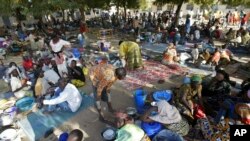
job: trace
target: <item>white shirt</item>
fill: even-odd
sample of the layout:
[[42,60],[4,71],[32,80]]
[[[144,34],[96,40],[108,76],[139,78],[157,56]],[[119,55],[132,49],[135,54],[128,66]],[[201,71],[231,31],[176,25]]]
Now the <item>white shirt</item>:
[[193,48],[191,53],[193,57],[195,60],[198,59],[199,55],[199,51],[198,48],[194,48],[194,50]]
[[72,84],[68,83],[64,89],[57,98],[49,100],[45,100],[42,102],[46,105],[55,105],[63,102],[67,102],[72,112],[76,112],[79,108],[81,106],[82,98],[82,97],[77,88]]
[[70,42],[60,39],[59,40],[55,45],[51,39],[50,44],[50,45],[52,49],[54,52],[58,52],[62,50],[60,49],[64,48],[62,47],[66,45],[67,46],[71,45],[70,44]]
[[[18,90],[17,89],[22,87],[22,85],[21,80],[16,77],[13,77],[12,75],[10,82],[11,87],[12,91]],[[18,91],[13,94],[18,98],[21,98],[25,96],[25,91],[21,89],[21,90]]]
[[56,84],[58,81],[60,77],[58,75],[54,70],[50,69],[48,71],[47,69],[44,73],[44,79],[48,81],[49,82],[53,82],[51,83]]

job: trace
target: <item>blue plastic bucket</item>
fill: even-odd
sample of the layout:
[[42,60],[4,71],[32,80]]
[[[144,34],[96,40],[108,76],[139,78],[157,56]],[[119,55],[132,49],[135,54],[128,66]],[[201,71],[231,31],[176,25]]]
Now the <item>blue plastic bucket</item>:
[[155,101],[166,100],[166,101],[170,101],[170,100],[172,97],[172,91],[170,90],[165,90],[161,91],[157,91],[153,93],[153,97]]
[[162,128],[162,124],[157,122],[149,122],[151,123],[146,122],[142,122],[141,125],[141,127],[145,132],[151,139],[159,132],[160,132]]
[[142,89],[136,89],[134,93],[134,98],[136,107],[143,107],[145,103],[146,98],[146,94],[144,90]]

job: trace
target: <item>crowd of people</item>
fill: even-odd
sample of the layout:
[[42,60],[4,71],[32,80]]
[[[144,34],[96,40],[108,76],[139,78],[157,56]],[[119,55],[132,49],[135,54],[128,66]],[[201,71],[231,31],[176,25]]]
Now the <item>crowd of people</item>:
[[[180,16],[175,16],[166,13],[158,14],[142,14],[132,17],[130,14],[127,22],[118,23],[115,15],[111,16],[113,26],[117,26],[120,24],[122,31],[130,32],[132,28],[136,38],[145,41],[169,43],[163,54],[161,63],[168,66],[179,63],[181,58],[176,48],[177,45],[189,42],[194,44],[191,50],[191,59],[193,64],[199,66],[204,62],[215,67],[216,75],[213,77],[206,77],[202,78],[198,75],[193,75],[178,88],[173,89],[174,94],[171,101],[162,100],[153,104],[141,115],[140,120],[148,123],[157,122],[163,125],[165,129],[182,137],[187,135],[193,120],[198,119],[197,112],[197,108],[202,109],[205,114],[214,118],[213,124],[217,125],[225,118],[230,118],[233,124],[250,124],[250,114],[249,110],[250,96],[250,81],[248,78],[241,84],[240,93],[233,93],[232,87],[235,87],[235,83],[231,81],[228,73],[222,69],[223,65],[228,64],[232,56],[232,52],[228,49],[227,43],[221,48],[215,47],[214,40],[217,39],[238,43],[247,47],[250,39],[249,31],[244,27],[247,23],[246,16],[242,10],[240,17],[242,27],[237,31],[233,31],[232,27],[225,35],[223,32],[223,24],[217,19],[212,19],[206,24],[199,24],[195,22],[191,26],[191,20],[192,16],[187,15],[185,24],[181,26],[175,26],[175,18]],[[16,99],[20,99],[26,96],[31,96],[36,98],[39,106],[45,114],[49,114],[54,111],[77,112],[81,105],[83,98],[78,88],[86,86],[88,76],[92,85],[95,101],[95,105],[98,112],[100,121],[107,122],[108,120],[104,115],[102,109],[101,101],[107,102],[109,111],[114,114],[117,119],[115,125],[118,130],[116,140],[119,141],[148,141],[150,140],[143,130],[136,126],[132,117],[123,112],[118,112],[113,108],[111,94],[110,96],[111,87],[116,81],[125,79],[128,71],[133,70],[144,69],[142,58],[141,49],[137,42],[129,41],[120,41],[118,45],[119,55],[122,65],[123,66],[118,68],[108,63],[108,58],[102,58],[102,61],[90,67],[88,75],[85,70],[87,66],[83,56],[76,56],[72,51],[72,44],[64,39],[62,33],[58,32],[59,26],[55,26],[50,35],[51,39],[46,45],[43,36],[31,30],[24,35],[23,29],[18,24],[15,36],[28,43],[27,53],[23,55],[23,59],[21,65],[14,62],[9,63],[6,69],[4,77]],[[83,137],[82,132],[74,129],[67,137],[69,141],[80,141]],[[229,12],[227,15],[228,21],[226,22],[236,24],[236,15]],[[80,23],[80,34],[83,38],[88,30],[86,24]],[[142,34],[141,30],[146,30],[154,33],[152,35]],[[203,46],[203,51],[199,52],[200,44]],[[60,25],[57,21],[53,24]],[[38,26],[42,30],[42,25]]]

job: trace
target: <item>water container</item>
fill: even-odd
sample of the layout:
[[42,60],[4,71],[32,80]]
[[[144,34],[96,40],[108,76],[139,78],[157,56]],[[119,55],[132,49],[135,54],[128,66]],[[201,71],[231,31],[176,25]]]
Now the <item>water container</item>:
[[74,58],[78,58],[79,59],[81,55],[81,54],[77,48],[73,48],[73,51],[72,51]]
[[172,91],[170,90],[165,90],[161,91],[157,91],[153,93],[153,97],[155,101],[166,100],[166,101],[170,101],[170,100],[172,97]]
[[145,104],[146,96],[147,96],[145,91],[142,89],[136,89],[134,93],[134,100],[137,111],[138,114],[142,114],[144,113],[146,109],[148,109],[146,105]]
[[136,107],[143,107],[145,103],[146,95],[145,91],[142,89],[136,89],[134,93],[134,98]]
[[146,122],[142,122],[141,125],[141,127],[145,132],[151,139],[159,132],[160,132],[162,128],[162,124],[157,122],[149,122],[151,123]]

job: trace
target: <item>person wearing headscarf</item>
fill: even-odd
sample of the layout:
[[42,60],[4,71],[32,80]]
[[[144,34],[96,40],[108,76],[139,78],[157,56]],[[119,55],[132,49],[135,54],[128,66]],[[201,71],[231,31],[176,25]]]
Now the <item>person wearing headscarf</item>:
[[200,76],[196,75],[195,75],[191,77],[191,79],[190,83],[186,83],[182,85],[179,89],[180,90],[175,91],[174,102],[180,112],[184,114],[189,116],[189,117],[193,118],[193,116],[196,103],[197,104],[201,105],[203,108],[202,94],[201,96],[202,90],[202,86],[201,84],[202,80]]
[[31,88],[29,87],[27,82],[29,82],[25,79],[22,79],[19,75],[17,67],[13,66],[10,69],[9,67],[9,71],[11,75],[10,83],[11,89],[15,96],[15,97],[19,99],[29,94],[28,91]]
[[76,60],[72,59],[69,63],[70,63],[68,69],[68,75],[71,81],[71,83],[77,87],[81,87],[85,85],[85,77],[83,73],[83,71],[80,67],[75,64],[77,64]]
[[175,47],[173,43],[170,43],[168,47],[164,52],[163,55],[162,64],[166,65],[171,64],[177,61],[178,60],[177,56],[177,52]]
[[[158,122],[163,124],[166,128],[183,136],[187,135],[187,134],[189,130],[189,125],[187,121],[183,118],[175,106],[171,105],[166,101],[164,100],[162,100],[158,102],[152,107],[147,111],[146,111],[142,117],[142,121],[147,122]],[[158,113],[156,115],[152,115],[153,111],[154,112]]]
[[122,60],[123,64],[123,66],[127,66],[125,67],[132,70],[136,69],[144,67],[143,66],[142,58],[141,54],[141,50],[138,44],[134,42],[130,41],[120,41],[119,44],[119,55]]

